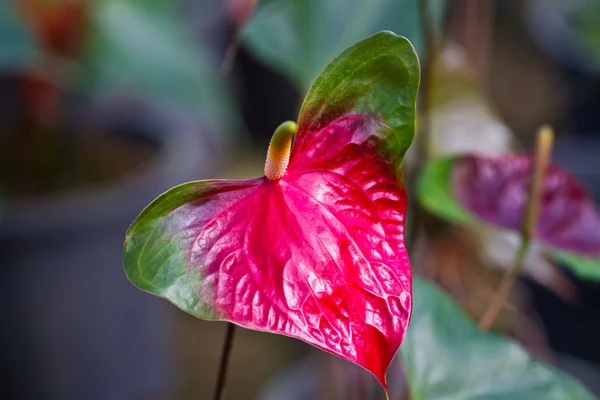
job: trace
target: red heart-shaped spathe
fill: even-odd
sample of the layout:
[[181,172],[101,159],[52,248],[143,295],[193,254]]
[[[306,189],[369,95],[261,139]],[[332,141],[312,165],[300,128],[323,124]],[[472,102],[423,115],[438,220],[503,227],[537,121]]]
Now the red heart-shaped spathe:
[[281,149],[288,148],[290,137],[275,135],[270,150],[265,177],[246,181],[203,181],[187,183],[171,189],[148,206],[129,229],[124,252],[124,266],[129,279],[140,288],[166,298],[187,312],[205,319],[228,320],[241,326],[295,337],[363,366],[374,374],[385,388],[385,373],[406,332],[411,312],[411,273],[403,238],[404,221],[407,202],[400,165],[413,135],[416,92],[418,87],[419,69],[414,49],[407,40],[385,31],[356,44],[329,64],[310,90],[300,113],[299,126],[290,155]]
[[366,367],[384,384],[386,370],[406,332],[411,310],[411,278],[408,258],[403,244],[403,227],[407,201],[406,192],[398,186],[395,174],[377,150],[378,141],[369,128],[369,119],[362,116],[346,116],[311,134],[310,151],[302,153],[295,151],[307,140],[301,130],[297,135],[288,171],[280,180],[274,181],[264,178],[243,182],[215,181],[205,195],[172,211],[163,223],[177,230],[171,234],[181,238],[180,251],[188,255],[190,272],[201,277],[198,289],[201,299],[214,299],[208,311],[215,318],[228,320],[247,328],[279,333],[298,338]]

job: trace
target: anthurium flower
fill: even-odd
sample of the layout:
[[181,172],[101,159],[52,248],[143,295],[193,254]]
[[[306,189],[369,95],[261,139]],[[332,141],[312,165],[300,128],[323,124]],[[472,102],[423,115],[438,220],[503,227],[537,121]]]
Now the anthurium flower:
[[385,388],[385,373],[406,332],[411,314],[411,273],[403,236],[407,199],[401,168],[402,159],[414,135],[415,103],[419,80],[418,59],[409,41],[390,32],[381,32],[359,42],[340,54],[325,68],[309,90],[299,115],[298,123],[286,122],[277,129],[269,147],[264,177],[245,181],[213,180],[190,182],[171,189],[152,202],[129,228],[124,251],[124,268],[130,280],[140,288],[169,300],[183,310],[203,319],[230,321],[243,327],[287,335],[302,340],[362,366],[373,373]]
[[[496,156],[470,154],[460,156],[436,158],[428,163],[419,179],[418,192],[422,204],[432,212],[453,222],[464,224],[482,224],[503,229],[517,231],[521,228],[532,177],[532,157],[522,154],[511,154]],[[537,243],[544,246],[548,254],[561,261],[583,279],[600,279],[600,214],[587,190],[575,177],[557,165],[550,165],[546,169],[541,196],[540,212],[536,228],[533,233]]]

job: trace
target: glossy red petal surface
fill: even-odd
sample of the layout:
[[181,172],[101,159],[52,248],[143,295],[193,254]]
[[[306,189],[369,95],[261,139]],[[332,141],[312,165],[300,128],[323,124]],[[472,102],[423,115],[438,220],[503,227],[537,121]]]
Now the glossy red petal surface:
[[[508,155],[499,157],[466,156],[456,160],[453,169],[453,184],[455,196],[462,205],[481,219],[491,224],[510,229],[520,229],[532,175],[532,158],[524,155]],[[535,234],[540,239],[554,247],[587,256],[600,256],[600,216],[590,196],[583,186],[569,173],[557,166],[551,164],[546,171],[539,218]]]
[[[411,311],[411,277],[408,258],[403,244],[403,227],[407,198],[385,159],[378,155],[378,139],[367,117],[349,115],[310,135],[313,141],[309,151],[293,153],[294,165],[280,181],[254,180],[243,186],[239,183],[223,186],[206,197],[186,204],[174,212],[186,220],[182,230],[191,269],[202,277],[198,290],[202,299],[214,299],[212,313],[245,327],[283,334],[298,338],[361,365],[372,372],[385,385],[385,373],[406,332]],[[297,143],[302,143],[304,137],[299,133]],[[327,152],[320,153],[319,149],[327,147]]]
[[[137,287],[167,299],[185,311],[204,319],[224,319],[246,327],[295,337],[363,366],[374,374],[385,388],[385,373],[407,331],[412,305],[410,265],[404,245],[403,232],[407,201],[401,169],[402,160],[413,138],[420,65],[412,46],[406,39],[389,32],[380,32],[355,44],[335,58],[315,80],[302,106],[287,169],[283,175],[268,173],[273,180],[263,178],[247,181],[196,181],[177,186],[159,196],[140,215],[128,230],[123,256],[125,272]],[[288,123],[275,133],[274,140],[281,145],[281,133],[291,134],[296,128]]]

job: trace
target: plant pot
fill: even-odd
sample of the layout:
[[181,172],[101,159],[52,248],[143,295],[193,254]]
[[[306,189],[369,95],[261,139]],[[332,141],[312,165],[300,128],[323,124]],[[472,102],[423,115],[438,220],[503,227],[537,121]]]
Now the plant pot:
[[121,265],[121,256],[126,229],[146,204],[169,187],[182,182],[207,176],[217,165],[218,143],[206,139],[194,118],[176,114],[175,110],[112,98],[109,106],[95,107],[94,112],[81,120],[109,126],[133,120],[145,125],[136,132],[142,139],[154,141],[159,149],[150,168],[134,172],[111,184],[66,195],[50,196],[40,199],[7,203],[0,218],[0,248],[2,323],[2,392],[16,399],[107,400],[151,399],[168,393],[174,366],[170,356],[169,337],[173,307],[161,300],[138,290],[128,282]]

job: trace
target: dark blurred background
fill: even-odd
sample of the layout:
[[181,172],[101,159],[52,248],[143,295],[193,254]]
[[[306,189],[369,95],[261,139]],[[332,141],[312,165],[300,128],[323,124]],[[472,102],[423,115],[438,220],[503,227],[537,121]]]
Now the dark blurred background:
[[[125,232],[142,208],[163,191],[183,181],[208,178],[246,178],[260,176],[269,138],[279,122],[295,119],[306,86],[301,78],[269,57],[269,42],[258,48],[256,36],[238,41],[253,11],[258,19],[284,10],[290,0],[249,1],[245,0],[102,0],[0,0],[0,305],[1,381],[3,399],[210,399],[225,328],[223,323],[203,322],[185,314],[168,303],[134,288],[122,272],[121,255]],[[430,86],[434,98],[431,127],[437,154],[461,148],[493,152],[530,148],[538,125],[550,122],[558,132],[553,160],[574,172],[600,200],[600,2],[544,0],[448,0],[439,20],[441,68],[430,62]],[[526,276],[522,303],[535,328],[506,329],[571,372],[599,393],[600,338],[600,287],[582,282],[561,269],[559,275],[542,270]],[[227,399],[315,399],[316,375],[331,376],[340,363],[296,340],[238,329],[230,371]],[[404,19],[420,21],[417,2],[406,0]],[[316,35],[307,44],[336,54],[340,49],[326,47],[329,39]],[[392,13],[371,31],[394,28]],[[467,70],[473,85],[452,84]],[[337,0],[321,0],[335,8],[344,6]],[[419,40],[420,28],[413,29],[411,40]],[[389,14],[380,4],[373,12]],[[360,25],[360,15],[347,23]],[[451,99],[468,99],[456,106]]]

